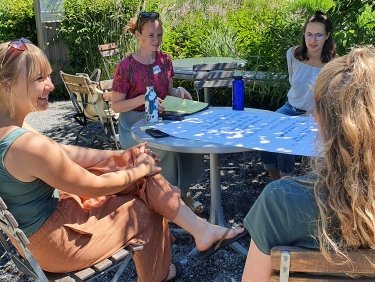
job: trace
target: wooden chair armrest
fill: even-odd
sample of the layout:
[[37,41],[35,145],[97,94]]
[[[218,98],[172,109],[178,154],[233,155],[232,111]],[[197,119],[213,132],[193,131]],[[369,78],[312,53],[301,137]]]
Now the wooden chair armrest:
[[[375,250],[365,249],[361,249],[353,251],[349,251],[348,255],[351,259],[353,263],[347,263],[343,262],[339,264],[332,263],[326,260],[322,253],[318,250],[314,250],[303,248],[287,246],[278,246],[271,249],[272,268],[279,272],[281,263],[280,258],[283,251],[290,253],[290,272],[314,273],[323,274],[341,274],[354,273],[358,275],[364,275],[375,276],[375,268],[373,263],[375,262]],[[333,254],[333,260],[339,263],[338,257]]]

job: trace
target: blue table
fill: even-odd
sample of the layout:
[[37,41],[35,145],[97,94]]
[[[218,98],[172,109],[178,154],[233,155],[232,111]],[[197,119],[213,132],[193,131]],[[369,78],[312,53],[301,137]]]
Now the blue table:
[[[210,216],[210,223],[227,226],[224,216],[221,197],[221,180],[220,173],[219,154],[226,153],[231,153],[248,151],[249,149],[231,146],[227,146],[218,144],[201,141],[177,138],[172,136],[160,138],[153,138],[142,130],[141,129],[149,124],[144,120],[140,120],[134,124],[131,130],[132,132],[132,137],[139,142],[147,142],[149,147],[169,151],[185,153],[209,154],[210,158],[210,189],[211,193]],[[231,247],[240,253],[246,256],[247,254],[247,249],[243,248],[238,242],[231,244]]]

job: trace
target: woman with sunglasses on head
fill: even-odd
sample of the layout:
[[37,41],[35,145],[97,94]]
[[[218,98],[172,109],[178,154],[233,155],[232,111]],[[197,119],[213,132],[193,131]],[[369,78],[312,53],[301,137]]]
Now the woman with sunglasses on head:
[[246,282],[253,281],[260,282],[269,280],[272,269],[271,264],[270,251],[273,246],[295,246],[312,249],[320,249],[326,258],[330,257],[337,263],[350,262],[345,251],[363,248],[375,249],[375,168],[373,164],[375,157],[375,140],[374,136],[375,120],[375,50],[373,46],[352,49],[348,55],[334,59],[323,67],[317,78],[314,90],[314,112],[319,130],[319,141],[317,145],[322,156],[315,159],[313,173],[302,177],[288,177],[272,182],[264,189],[246,217],[244,222],[252,238],[242,281]]
[[30,241],[28,248],[44,270],[51,272],[68,272],[88,267],[108,257],[126,245],[138,242],[144,246],[143,251],[137,251],[134,256],[139,281],[167,281],[177,279],[181,274],[181,264],[171,262],[171,241],[168,222],[172,221],[193,235],[197,248],[202,255],[215,253],[214,245],[224,236],[222,246],[245,235],[243,228],[229,229],[211,224],[195,215],[181,200],[179,190],[166,181],[160,172],[156,157],[143,143],[124,151],[98,150],[75,146],[60,144],[38,133],[23,128],[25,117],[33,111],[42,111],[48,109],[48,98],[54,87],[50,79],[51,67],[44,53],[37,47],[24,38],[0,44],[0,195]]
[[[161,113],[164,109],[161,103],[166,96],[169,95],[185,99],[192,99],[191,95],[185,88],[181,87],[174,88],[172,80],[174,74],[171,57],[159,50],[162,42],[163,32],[162,22],[157,12],[140,12],[138,16],[130,20],[127,27],[127,31],[133,34],[139,42],[139,50],[127,57],[119,63],[114,74],[112,98],[112,107],[116,112],[120,112],[119,125],[119,135],[120,143],[122,148],[128,148],[138,143],[131,137],[131,128],[135,122],[145,118],[144,110],[146,87],[153,86],[158,98],[158,108]],[[194,200],[188,192],[190,185],[195,183],[204,170],[204,164],[203,155],[197,154],[188,154],[155,150],[159,156],[163,174],[173,185],[178,185],[182,192],[183,199],[190,208],[197,213],[203,213],[203,205],[199,202]],[[180,166],[178,163],[178,157],[180,161]]]
[[[291,116],[310,114],[314,111],[313,95],[312,91],[316,78],[322,67],[336,56],[336,49],[332,34],[332,22],[321,11],[317,11],[314,16],[310,17],[304,24],[301,45],[292,47],[287,52],[287,60],[289,80],[291,87],[287,94],[288,101],[280,108],[276,112]],[[285,175],[293,175],[295,167],[295,159],[294,155],[265,152],[259,152],[265,168],[269,173],[271,178],[275,180]]]

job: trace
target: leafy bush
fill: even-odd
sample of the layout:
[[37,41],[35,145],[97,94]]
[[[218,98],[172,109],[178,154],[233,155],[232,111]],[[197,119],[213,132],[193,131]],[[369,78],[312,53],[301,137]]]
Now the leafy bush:
[[71,67],[71,72],[90,72],[99,67],[104,70],[98,49],[98,45],[106,43],[117,42],[122,50],[127,50],[127,46],[128,40],[124,33],[124,29],[129,19],[134,15],[138,5],[138,1],[132,0],[77,0],[64,0],[64,7],[65,13],[60,28],[59,34],[69,49],[69,60]]
[[353,46],[357,45],[374,44],[375,26],[374,16],[375,6],[375,2],[372,0],[356,0],[340,1],[336,0],[337,4],[328,11],[332,17],[333,22],[335,29],[335,39],[337,43],[337,50],[340,55],[346,54]]
[[[187,1],[182,5],[174,9],[169,13],[164,21],[164,29],[163,50],[169,53],[174,58],[196,57],[219,56],[236,56],[235,52],[231,45],[232,35],[227,25],[226,14],[231,10],[235,8],[235,5],[228,8],[228,4],[223,1]],[[162,6],[158,9],[164,9]]]
[[[372,44],[375,37],[375,25],[374,16],[375,2],[371,0],[296,0],[292,1],[270,0],[245,0],[237,1],[215,0],[148,0],[64,0],[65,15],[60,26],[59,35],[64,41],[69,50],[70,69],[66,69],[67,72],[89,72],[98,67],[104,69],[97,47],[101,43],[118,42],[124,56],[135,51],[138,46],[132,35],[124,34],[124,28],[130,18],[136,14],[140,7],[148,11],[155,10],[159,12],[164,24],[164,37],[162,49],[174,58],[213,56],[226,56],[242,58],[247,60],[246,70],[274,72],[282,74],[287,72],[285,53],[289,47],[301,43],[301,29],[307,17],[312,15],[316,9],[325,10],[334,23],[334,35],[339,55],[345,54],[353,45],[364,44]],[[36,43],[36,36],[32,0],[22,0],[15,2],[11,0],[2,0],[0,4],[0,41],[26,36]],[[246,97],[247,105],[273,109],[285,100],[285,95],[289,87],[288,79],[276,81],[271,80],[265,83],[256,83],[247,88]],[[230,103],[230,94],[214,93],[212,101],[218,104]],[[180,81],[176,82],[187,87],[194,94],[191,82]]]
[[36,27],[34,13],[34,7],[33,0],[21,0],[17,1],[7,0],[2,0],[0,4],[0,42],[7,41],[22,37],[26,37],[32,41],[32,42],[37,43]]

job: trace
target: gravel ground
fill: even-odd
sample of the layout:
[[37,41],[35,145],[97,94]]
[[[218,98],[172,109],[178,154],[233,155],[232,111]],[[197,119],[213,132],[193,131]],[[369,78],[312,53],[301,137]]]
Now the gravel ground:
[[[243,219],[263,188],[270,180],[265,173],[256,152],[248,152],[244,153],[224,154],[220,156],[222,184],[222,202],[227,223],[233,226],[241,225]],[[174,233],[176,240],[173,247],[173,260],[181,261],[184,265],[183,277],[178,281],[240,281],[245,261],[245,257],[228,247],[221,250],[207,260],[201,261],[193,254],[188,256],[189,252],[193,249],[194,243],[191,236],[187,234]],[[39,131],[59,142],[66,144],[72,144],[74,140],[74,133],[77,126],[73,119],[74,109],[69,101],[50,103],[50,108],[44,112],[34,113],[28,116],[27,122]],[[203,217],[209,219],[210,192],[209,185],[209,160],[206,156],[206,169],[198,183],[190,188],[192,195],[206,206]],[[0,281],[33,281],[20,273],[6,255],[0,258]],[[136,271],[132,262],[122,277],[122,281],[136,281]],[[247,249],[251,238],[247,237],[238,242]],[[109,281],[108,277],[104,277],[101,281]],[[1,248],[0,253],[4,253]]]

